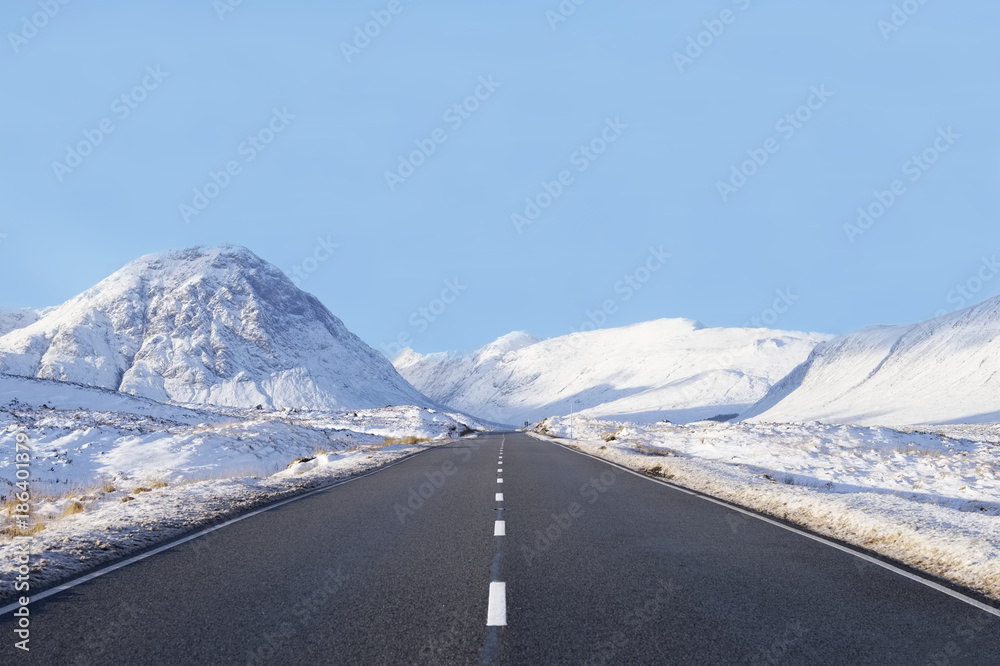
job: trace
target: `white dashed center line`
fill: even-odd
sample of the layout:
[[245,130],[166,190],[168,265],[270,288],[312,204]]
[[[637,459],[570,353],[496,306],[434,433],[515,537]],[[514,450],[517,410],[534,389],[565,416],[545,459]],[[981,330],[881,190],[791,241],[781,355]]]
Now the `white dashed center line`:
[[[501,627],[507,625],[507,614],[506,583],[497,580],[500,576],[504,540],[495,540],[495,552],[491,572],[491,577],[487,615],[487,627]],[[499,646],[499,629],[492,629],[487,632],[487,639],[480,656],[479,663],[495,663]],[[502,471],[503,447],[505,440],[504,436],[501,441],[497,465],[497,484],[503,484]],[[505,520],[494,520],[494,537],[506,537],[506,527]],[[495,491],[495,499],[498,504],[504,502],[504,493]],[[504,507],[497,505],[496,512],[498,517],[503,516]]]
[[491,582],[490,585],[487,626],[506,626],[507,622],[506,617],[506,591],[504,582]]

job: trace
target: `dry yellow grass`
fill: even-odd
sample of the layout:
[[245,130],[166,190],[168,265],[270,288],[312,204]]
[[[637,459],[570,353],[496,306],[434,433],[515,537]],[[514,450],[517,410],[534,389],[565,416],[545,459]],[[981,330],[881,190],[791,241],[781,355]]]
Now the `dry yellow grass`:
[[[40,518],[36,512],[40,507],[48,521],[61,519],[68,516],[85,512],[91,504],[103,495],[114,493],[116,489],[112,480],[105,479],[92,482],[88,484],[76,484],[54,492],[51,488],[46,492],[32,491],[29,503],[31,508],[33,521],[28,529],[18,529],[11,519],[9,526],[0,530],[0,535],[13,537],[20,536],[30,536],[46,528],[47,521]],[[0,514],[13,518],[18,500],[13,492],[0,501]],[[167,486],[166,482],[158,480],[131,491],[136,494]],[[59,505],[67,500],[71,500],[61,511],[53,512],[51,505]],[[44,505],[50,505],[46,511]]]
[[12,494],[5,497],[0,508],[0,512],[7,516],[13,516],[15,510],[15,506],[19,503],[12,493]]
[[664,456],[674,456],[676,457],[680,455],[677,451],[666,447],[662,448],[645,446],[641,444],[637,444],[632,448],[637,452],[647,455]]
[[46,525],[45,521],[40,520],[36,520],[32,522],[30,527],[26,529],[22,529],[14,526],[7,530],[3,530],[3,532],[13,537],[21,537],[33,535],[45,529]]
[[621,426],[612,432],[604,434],[603,440],[606,442],[616,441],[626,428],[625,426]]
[[897,453],[904,455],[932,457],[940,457],[944,454],[940,449],[931,447],[926,447],[922,449],[918,448],[913,448],[911,444],[910,446],[896,446],[894,450]]
[[432,440],[429,438],[412,435],[403,437],[385,437],[382,446],[386,446],[395,444],[412,445]]
[[84,505],[80,502],[75,500],[65,508],[59,517],[62,518],[67,516],[81,513],[85,511],[86,509]]

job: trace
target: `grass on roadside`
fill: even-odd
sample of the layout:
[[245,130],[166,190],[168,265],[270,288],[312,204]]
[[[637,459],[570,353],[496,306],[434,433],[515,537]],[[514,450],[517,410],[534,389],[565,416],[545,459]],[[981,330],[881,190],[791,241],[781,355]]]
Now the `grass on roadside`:
[[385,446],[397,444],[408,445],[413,445],[424,442],[432,441],[431,438],[415,436],[414,434],[402,437],[385,437],[381,445],[381,446]]
[[672,456],[676,457],[681,455],[676,451],[669,448],[657,448],[646,446],[642,444],[637,444],[633,447],[635,451],[646,455],[665,456]]
[[[18,502],[16,489],[11,488],[9,493],[0,499],[0,514],[10,518],[8,525],[0,529],[0,537],[30,536],[45,529],[50,522],[88,511],[95,502],[118,491],[111,479],[99,479],[85,485],[74,485],[58,492],[45,492],[33,491],[29,502],[31,513],[30,527],[23,529],[17,527],[14,519]],[[131,493],[136,495],[169,485],[165,480],[157,479],[135,488]]]

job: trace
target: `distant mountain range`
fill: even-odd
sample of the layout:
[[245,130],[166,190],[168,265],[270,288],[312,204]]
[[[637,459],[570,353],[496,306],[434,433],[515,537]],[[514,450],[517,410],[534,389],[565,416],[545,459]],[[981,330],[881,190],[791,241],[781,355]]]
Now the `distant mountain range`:
[[118,392],[159,402],[250,408],[361,409],[389,405],[446,406],[493,422],[517,425],[571,412],[622,420],[688,422],[710,418],[778,422],[825,422],[891,425],[950,422],[991,423],[1000,421],[1000,297],[918,325],[872,327],[834,338],[819,334],[744,328],[709,328],[687,319],[668,319],[541,340],[523,332],[514,332],[472,352],[420,354],[406,348],[391,362],[356,337],[314,297],[298,289],[283,272],[243,247],[224,245],[143,256],[62,305],[41,310],[0,310],[0,391],[14,397],[25,391],[37,398],[49,391],[73,401],[84,394],[55,391],[56,384],[13,382],[10,376],[49,380]]
[[583,332],[541,341],[523,332],[514,332],[472,352],[419,354],[407,348],[395,357],[394,364],[402,376],[432,400],[493,421],[518,424],[572,411],[594,416],[627,420],[688,422],[723,415],[732,417],[754,405],[778,381],[806,359],[815,346],[829,336],[745,328],[707,328],[697,322],[683,319],[665,319],[619,328]]

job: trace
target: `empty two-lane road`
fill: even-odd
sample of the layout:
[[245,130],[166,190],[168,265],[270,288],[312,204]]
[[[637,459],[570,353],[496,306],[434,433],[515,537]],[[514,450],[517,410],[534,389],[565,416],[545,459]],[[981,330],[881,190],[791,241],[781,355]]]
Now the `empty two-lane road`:
[[566,449],[516,433],[504,433],[437,447],[380,471],[253,516],[32,604],[31,653],[14,650],[13,617],[3,617],[1,663],[256,663],[297,664],[459,663],[860,664],[996,664],[1000,659],[1000,617],[824,543]]

